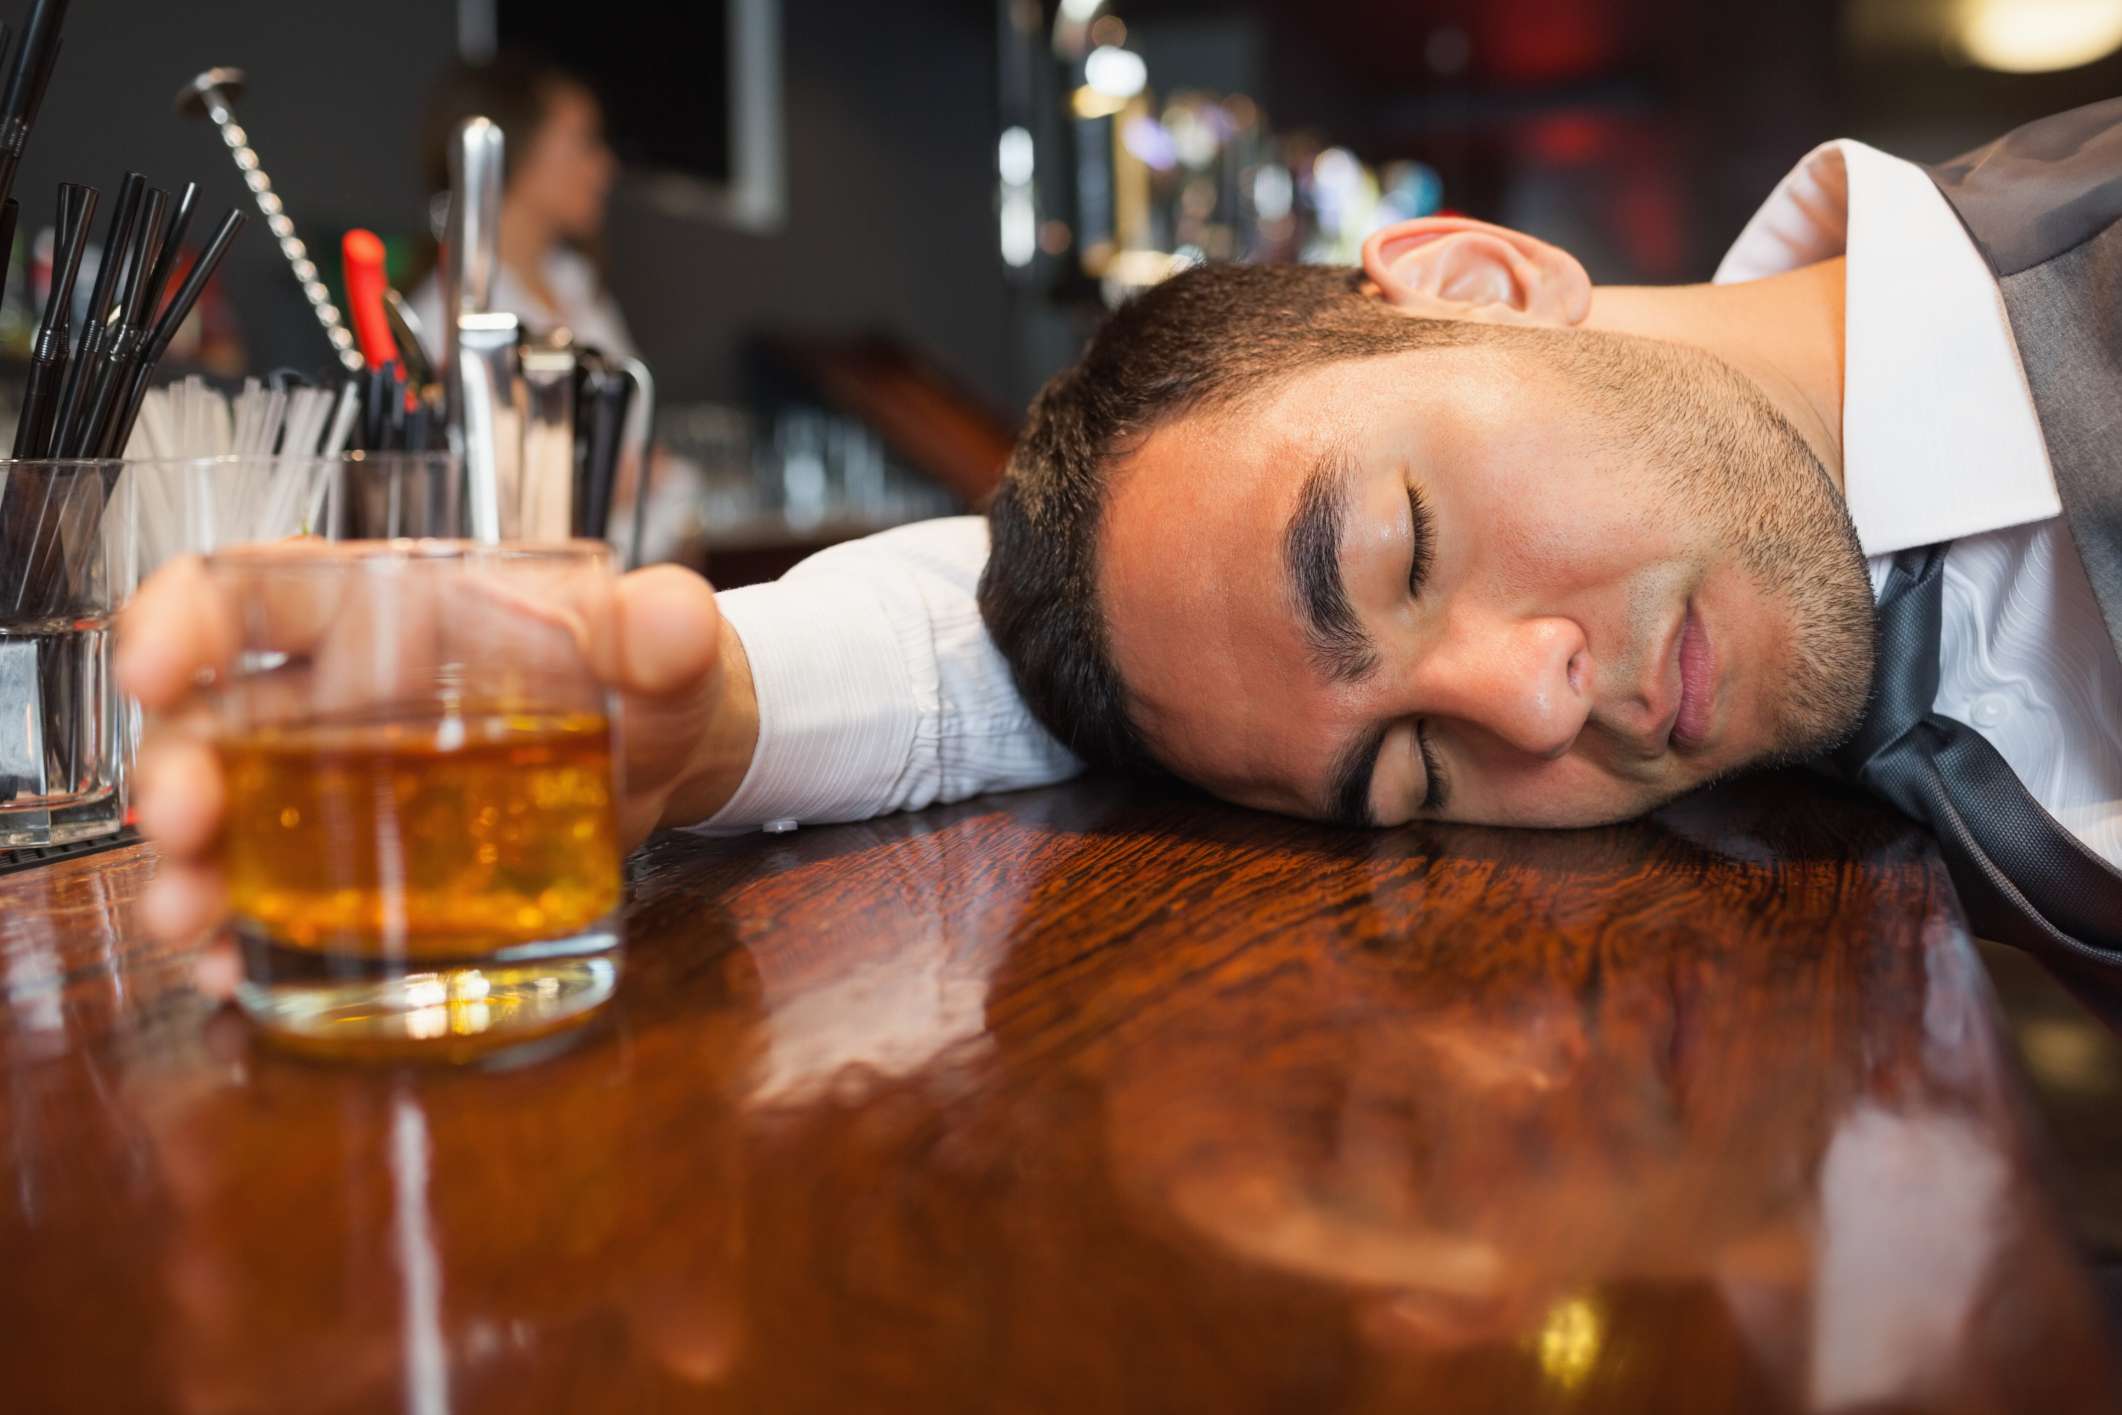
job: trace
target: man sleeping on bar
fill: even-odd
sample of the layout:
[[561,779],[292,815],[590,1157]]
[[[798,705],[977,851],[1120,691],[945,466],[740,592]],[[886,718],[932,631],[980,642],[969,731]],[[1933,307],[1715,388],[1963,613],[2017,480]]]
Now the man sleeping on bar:
[[[1848,140],[1822,145],[1781,181],[1706,286],[1595,287],[1572,255],[1528,234],[1454,216],[1403,221],[1369,237],[1360,268],[1221,266],[1188,270],[1123,307],[1036,399],[990,514],[917,524],[819,553],[778,582],[719,595],[684,569],[653,566],[623,580],[617,642],[594,647],[625,705],[624,829],[737,828],[851,820],[1102,770],[1171,775],[1246,806],[1371,828],[1425,819],[1556,828],[1620,821],[1750,766],[1811,760],[1867,786],[1934,829],[1975,929],[2084,972],[2122,961],[2122,175],[2122,99],[2049,118],[1928,170]],[[189,936],[221,916],[212,852],[223,793],[213,755],[168,733],[142,751],[136,802],[166,861],[147,904],[153,927]],[[196,563],[173,566],[143,588],[121,625],[120,681],[152,709],[169,707],[231,652],[227,618]]]

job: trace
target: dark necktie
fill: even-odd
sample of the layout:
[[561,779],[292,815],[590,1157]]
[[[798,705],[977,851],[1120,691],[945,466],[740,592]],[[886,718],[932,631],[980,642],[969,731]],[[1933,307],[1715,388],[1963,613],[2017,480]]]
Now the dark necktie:
[[1904,552],[1896,559],[1880,604],[1876,700],[1854,739],[1834,755],[1843,772],[1932,828],[1975,932],[2062,961],[2122,971],[2122,876],[2065,829],[2032,797],[1997,751],[1973,728],[1932,710],[1939,684],[1944,544]]

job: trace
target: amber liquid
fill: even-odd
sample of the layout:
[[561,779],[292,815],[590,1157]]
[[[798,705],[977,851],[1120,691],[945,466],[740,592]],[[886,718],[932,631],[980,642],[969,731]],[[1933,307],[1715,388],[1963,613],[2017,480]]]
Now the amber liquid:
[[470,957],[580,933],[612,911],[621,893],[610,728],[603,716],[485,712],[382,721],[331,720],[260,729],[220,743],[229,794],[224,858],[233,910],[246,925],[284,946],[338,954],[427,960]]

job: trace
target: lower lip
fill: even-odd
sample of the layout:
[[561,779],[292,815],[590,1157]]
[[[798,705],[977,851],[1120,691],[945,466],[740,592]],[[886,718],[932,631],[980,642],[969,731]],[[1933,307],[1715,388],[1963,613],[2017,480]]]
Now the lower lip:
[[1690,604],[1684,623],[1678,649],[1681,678],[1680,703],[1671,734],[1672,745],[1683,750],[1701,746],[1707,739],[1713,702],[1715,656],[1695,608]]

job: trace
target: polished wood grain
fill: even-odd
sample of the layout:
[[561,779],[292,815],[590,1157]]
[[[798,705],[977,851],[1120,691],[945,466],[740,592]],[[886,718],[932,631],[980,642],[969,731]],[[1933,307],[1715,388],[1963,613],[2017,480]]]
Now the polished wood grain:
[[278,1055],[190,988],[190,954],[148,944],[130,914],[153,857],[143,849],[1,878],[0,1408],[27,1411],[1673,1411],[2114,1411],[2119,1385],[2088,1283],[2067,1243],[1983,980],[1935,857],[1905,823],[1803,780],[1769,780],[1693,801],[1639,826],[1566,834],[1427,829],[1358,835],[1092,783],[784,837],[658,839],[633,861],[628,974],[618,1001],[563,1052],[485,1070],[327,1066]]

